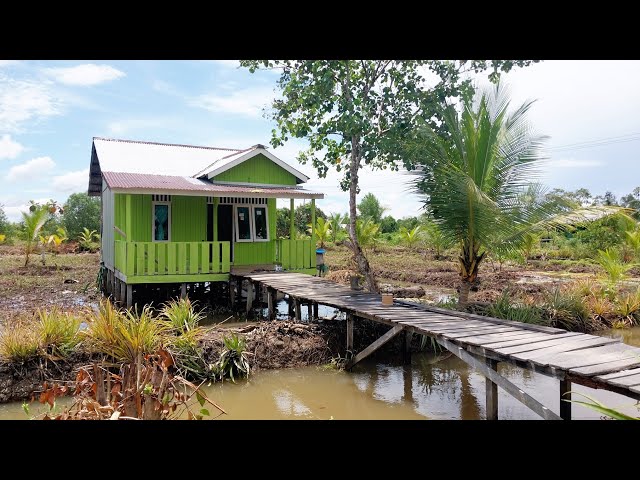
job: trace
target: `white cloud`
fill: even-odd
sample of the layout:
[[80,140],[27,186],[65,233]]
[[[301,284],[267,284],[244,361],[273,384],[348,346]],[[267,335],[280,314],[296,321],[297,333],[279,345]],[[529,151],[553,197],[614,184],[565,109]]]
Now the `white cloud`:
[[0,160],[6,158],[12,159],[18,156],[24,149],[24,148],[20,143],[16,142],[11,139],[10,135],[6,134],[0,137]]
[[73,67],[59,68],[48,68],[44,69],[45,73],[53,78],[57,81],[66,85],[81,86],[91,86],[125,77],[125,73],[109,65],[84,64]]
[[0,60],[0,68],[9,66],[16,65],[20,62],[19,61],[13,60]]
[[28,180],[34,177],[40,177],[44,174],[52,170],[55,166],[55,162],[49,157],[45,156],[46,157],[38,157],[30,160],[22,164],[12,167],[5,178],[9,181],[15,181]]
[[0,74],[0,131],[7,132],[14,132],[21,131],[24,123],[32,119],[40,120],[45,117],[60,114],[59,99],[50,91],[48,82],[35,82],[28,80],[15,80]]
[[551,168],[589,168],[598,167],[604,165],[604,162],[596,160],[584,160],[569,158],[565,159],[554,159],[550,160],[548,166]]
[[65,174],[53,177],[52,184],[56,191],[59,191],[67,193],[72,193],[87,190],[88,186],[89,172],[89,168],[76,171],[72,171]]
[[237,90],[232,93],[223,95],[215,94],[204,94],[192,99],[189,103],[190,105],[203,108],[210,111],[218,113],[226,113],[244,115],[251,117],[260,117],[263,108],[271,103],[274,93],[271,88],[259,87]]

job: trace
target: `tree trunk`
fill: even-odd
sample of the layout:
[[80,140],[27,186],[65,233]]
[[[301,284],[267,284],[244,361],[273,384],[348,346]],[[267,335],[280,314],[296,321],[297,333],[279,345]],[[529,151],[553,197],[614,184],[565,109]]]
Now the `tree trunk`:
[[459,264],[461,279],[458,304],[458,308],[462,310],[467,309],[469,293],[471,285],[477,279],[479,265],[485,256],[486,252],[479,254],[479,245],[472,241],[470,242],[463,242],[461,254],[459,258]]
[[371,292],[378,292],[378,286],[374,277],[367,259],[359,244],[356,233],[357,206],[356,200],[358,185],[358,175],[361,157],[359,138],[355,136],[352,139],[352,144],[350,174],[349,205],[349,233],[351,246],[353,257],[359,273],[363,275],[365,279],[365,288]]
[[465,309],[468,304],[468,300],[471,284],[468,279],[462,278],[461,280],[459,290],[460,288],[458,303],[458,307],[461,309]]

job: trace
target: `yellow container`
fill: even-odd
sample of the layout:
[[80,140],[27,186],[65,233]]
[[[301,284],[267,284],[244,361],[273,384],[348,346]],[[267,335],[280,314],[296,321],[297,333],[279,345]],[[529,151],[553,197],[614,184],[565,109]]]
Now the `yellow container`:
[[389,306],[393,305],[393,294],[391,293],[382,293],[382,305],[385,306]]

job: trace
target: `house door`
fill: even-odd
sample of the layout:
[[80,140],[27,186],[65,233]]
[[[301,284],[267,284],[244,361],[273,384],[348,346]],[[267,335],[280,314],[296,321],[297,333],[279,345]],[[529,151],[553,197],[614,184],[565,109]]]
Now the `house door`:
[[233,205],[218,205],[217,216],[218,237],[218,241],[226,241],[230,242],[231,256],[231,260],[232,262],[234,257],[233,230]]

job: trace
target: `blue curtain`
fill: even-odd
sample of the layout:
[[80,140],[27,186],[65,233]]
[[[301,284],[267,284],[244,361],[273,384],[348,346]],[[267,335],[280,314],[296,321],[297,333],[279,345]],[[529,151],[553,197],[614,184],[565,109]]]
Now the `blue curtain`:
[[164,241],[168,240],[168,205],[155,205],[155,209],[154,213],[155,219],[155,241]]

